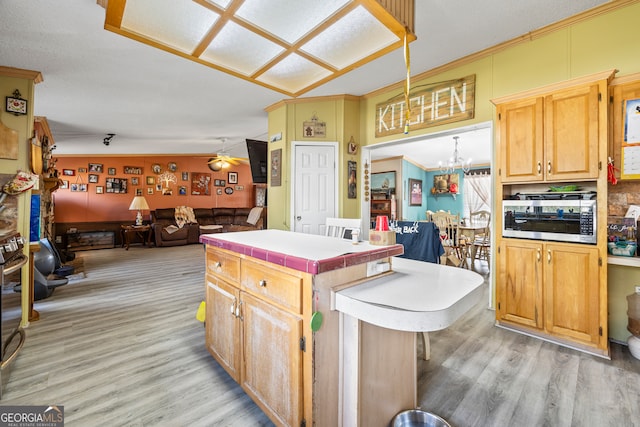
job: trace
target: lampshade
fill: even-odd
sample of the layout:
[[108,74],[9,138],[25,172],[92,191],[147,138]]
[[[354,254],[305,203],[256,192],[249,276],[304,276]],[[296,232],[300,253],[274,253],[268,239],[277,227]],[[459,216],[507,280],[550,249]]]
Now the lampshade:
[[406,36],[408,41],[414,41],[414,0],[295,0],[198,0],[194,1],[110,0],[106,4],[105,29],[235,76],[292,96],[297,96],[364,64],[403,46]]
[[144,196],[135,196],[133,200],[130,205],[129,210],[148,210],[149,206]]

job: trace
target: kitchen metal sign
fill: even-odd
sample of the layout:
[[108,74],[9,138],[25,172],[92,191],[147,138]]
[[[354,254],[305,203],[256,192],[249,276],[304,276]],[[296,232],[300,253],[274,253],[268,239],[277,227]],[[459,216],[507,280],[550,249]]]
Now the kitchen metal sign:
[[[410,105],[409,130],[415,130],[474,118],[475,94],[475,74],[463,78],[429,84],[416,87],[416,91],[410,94],[409,101]],[[406,107],[404,97],[397,96],[394,100],[384,102],[376,105],[375,136],[380,137],[401,133],[405,131]]]

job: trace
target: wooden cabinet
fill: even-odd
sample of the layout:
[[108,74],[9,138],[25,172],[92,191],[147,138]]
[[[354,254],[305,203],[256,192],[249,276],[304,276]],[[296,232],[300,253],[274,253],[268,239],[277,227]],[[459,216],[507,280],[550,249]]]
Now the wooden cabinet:
[[285,268],[276,269],[266,263],[237,255],[231,252],[207,246],[206,309],[205,345],[210,353],[241,386],[277,425],[299,426],[305,418],[304,389],[311,389],[311,384],[304,384],[303,355],[306,339],[303,334],[303,317],[304,311],[302,302],[304,274],[288,274]]
[[502,246],[499,251],[500,255],[497,262],[499,278],[497,282],[497,313],[498,319],[531,328],[542,329],[543,325],[543,313],[541,312],[543,304],[543,275],[541,259],[542,253],[542,245],[538,242],[533,242],[522,240],[504,240]]
[[587,245],[544,242],[513,239],[502,239],[498,264],[499,278],[497,282],[497,317],[498,323],[506,326],[513,325],[550,335],[566,342],[585,346],[600,350],[606,350],[608,344],[604,332],[606,328],[606,299],[601,295],[607,284],[602,285],[599,277],[602,266],[602,258],[597,247]]
[[599,147],[600,127],[607,124],[599,122],[599,108],[606,108],[602,101],[603,92],[600,84],[597,82],[554,92],[546,95],[515,100],[497,105],[500,136],[499,138],[500,172],[502,182],[561,181],[596,179],[600,171]]
[[[550,186],[579,185],[583,190],[595,192],[597,214],[596,245],[590,245],[504,238],[499,232],[495,233],[496,263],[496,324],[605,357],[609,356],[607,329],[607,271],[605,259],[607,251],[607,175],[606,171],[608,126],[607,87],[615,72],[611,70],[558,83],[493,100],[497,114],[496,176],[495,211],[502,212],[502,201],[517,194],[546,192]],[[503,229],[503,215],[495,215],[495,230]]]
[[301,347],[302,331],[302,319],[293,315],[251,295],[242,293],[240,302],[242,315],[243,343],[242,353],[243,357],[241,383],[244,390],[257,402],[280,421],[281,425],[298,426],[303,418],[302,382],[302,351]]
[[[238,319],[239,311],[239,289],[211,275],[207,275],[206,302],[206,310],[205,345],[208,350],[235,381],[240,381],[240,323]],[[217,325],[214,329],[213,325]]]

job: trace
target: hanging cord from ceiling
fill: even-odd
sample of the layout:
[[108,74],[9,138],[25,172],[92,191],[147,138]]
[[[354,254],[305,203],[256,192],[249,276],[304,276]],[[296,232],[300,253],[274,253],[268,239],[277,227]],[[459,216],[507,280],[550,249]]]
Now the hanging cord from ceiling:
[[409,29],[405,27],[404,46],[404,53],[405,65],[407,70],[405,88],[404,92],[405,102],[405,117],[404,134],[409,134],[410,115],[410,111],[411,111],[409,99],[410,89],[410,56],[408,34]]

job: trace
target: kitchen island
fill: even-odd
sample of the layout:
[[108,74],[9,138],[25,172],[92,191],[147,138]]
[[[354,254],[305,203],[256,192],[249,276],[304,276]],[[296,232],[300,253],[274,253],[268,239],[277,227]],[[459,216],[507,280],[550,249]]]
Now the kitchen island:
[[[392,258],[403,253],[402,245],[374,246],[365,241],[355,244],[348,240],[276,230],[201,235],[200,239],[206,246],[206,299],[205,344],[212,355],[277,425],[358,426],[385,426],[398,411],[416,407],[416,331],[443,329],[480,298],[481,276],[465,270],[414,261]],[[437,282],[440,287],[436,291],[459,289],[451,298],[437,298],[439,303],[428,306],[420,321],[420,308],[404,307],[401,301],[434,300],[426,286],[421,293],[420,285]],[[412,292],[399,300],[393,295]],[[435,269],[428,273],[421,268]]]

